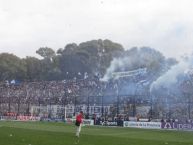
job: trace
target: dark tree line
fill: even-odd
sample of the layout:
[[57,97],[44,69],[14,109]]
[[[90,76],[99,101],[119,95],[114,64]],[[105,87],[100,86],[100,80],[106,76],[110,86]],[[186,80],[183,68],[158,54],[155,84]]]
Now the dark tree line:
[[147,47],[137,48],[135,47],[128,50],[125,50],[121,44],[116,43],[109,40],[103,40],[99,39],[85,42],[79,44],[72,43],[68,44],[63,48],[58,49],[56,53],[52,48],[46,47],[41,47],[35,52],[41,56],[42,56],[42,60],[34,57],[28,56],[26,58],[22,59],[18,57],[13,54],[5,53],[0,53],[0,81],[10,80],[14,79],[23,81],[24,79],[25,81],[58,80],[71,79],[75,77],[79,79],[84,78],[86,72],[91,77],[99,74],[103,76],[110,65],[113,58],[119,58],[126,57],[131,58],[124,70],[125,71],[136,69],[142,67],[146,67],[150,73],[154,74],[158,76],[164,71],[165,71],[171,66],[178,62],[173,58],[167,59],[159,52],[154,49]]

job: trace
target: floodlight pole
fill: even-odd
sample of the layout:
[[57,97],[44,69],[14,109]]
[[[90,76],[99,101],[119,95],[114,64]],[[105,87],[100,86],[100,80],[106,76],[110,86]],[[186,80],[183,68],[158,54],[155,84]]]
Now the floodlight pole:
[[88,97],[87,102],[88,100],[87,105],[87,114],[89,118],[89,114],[90,104],[90,99],[89,101],[90,98],[88,94]]
[[149,89],[150,102],[150,118],[153,118],[153,97],[150,90]]
[[74,96],[74,117],[76,114],[76,102],[77,104],[76,99],[76,93]]
[[102,118],[104,114],[104,104],[103,99],[103,95],[101,96],[102,102]]
[[119,86],[117,84],[117,117],[119,114]]
[[66,107],[64,105],[64,119],[66,122]]
[[191,106],[190,108],[191,104],[190,97],[188,94],[188,118],[191,119]]

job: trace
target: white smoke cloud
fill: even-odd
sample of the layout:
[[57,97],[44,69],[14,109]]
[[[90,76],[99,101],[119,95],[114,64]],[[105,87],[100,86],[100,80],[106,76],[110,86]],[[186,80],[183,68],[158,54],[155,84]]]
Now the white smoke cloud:
[[[105,75],[104,76],[101,80],[104,81],[108,81],[111,77],[112,79],[112,76],[113,72],[114,72],[119,69],[120,70],[124,70],[125,66],[130,64],[131,60],[131,58],[125,57],[123,58],[114,58],[111,62],[110,66],[107,70]],[[116,79],[115,77],[114,79]]]
[[192,68],[193,64],[192,65],[193,56],[189,57],[188,56],[185,60],[183,57],[179,63],[174,66],[164,74],[161,76],[155,81],[151,84],[150,88],[150,92],[155,89],[158,89],[159,87],[170,88],[173,84],[177,83],[177,77],[181,74],[183,74],[188,70]]

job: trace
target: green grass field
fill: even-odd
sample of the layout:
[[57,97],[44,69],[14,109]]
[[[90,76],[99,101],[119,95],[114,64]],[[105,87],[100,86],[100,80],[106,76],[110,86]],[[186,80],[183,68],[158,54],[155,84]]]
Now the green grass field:
[[[95,127],[83,126],[80,138],[78,145],[83,145],[193,145],[193,132],[177,131],[159,130],[139,129],[129,128],[105,127],[101,127],[93,126]],[[8,122],[0,121],[0,145],[71,145],[75,144],[76,139],[75,136],[75,126],[70,125],[66,125],[63,123],[38,122]]]

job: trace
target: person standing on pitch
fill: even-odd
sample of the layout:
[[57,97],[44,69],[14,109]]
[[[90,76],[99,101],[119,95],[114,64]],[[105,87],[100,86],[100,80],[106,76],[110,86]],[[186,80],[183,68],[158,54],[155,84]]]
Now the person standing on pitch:
[[81,131],[81,127],[83,120],[83,111],[79,111],[81,112],[76,116],[76,123],[75,124],[77,128],[76,129],[76,137],[80,138],[79,137]]

